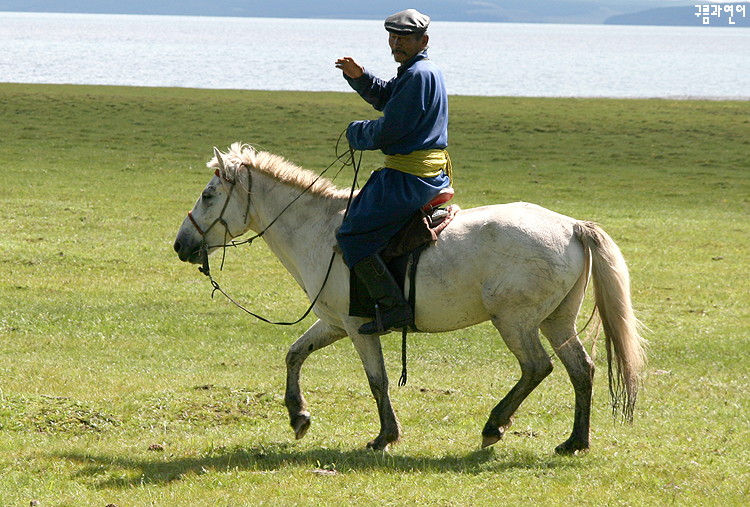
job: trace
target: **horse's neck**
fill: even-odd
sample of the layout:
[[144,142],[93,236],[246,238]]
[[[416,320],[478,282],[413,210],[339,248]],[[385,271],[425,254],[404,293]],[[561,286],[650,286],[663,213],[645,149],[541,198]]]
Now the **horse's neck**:
[[268,227],[262,236],[271,250],[300,285],[305,289],[306,281],[319,278],[318,272],[326,270],[335,242],[335,230],[341,224],[345,202],[332,201],[326,198],[305,193],[299,199],[292,203],[300,194],[302,190],[272,181],[270,177],[265,176],[261,185],[256,190],[256,180],[262,178],[254,178],[253,187],[253,199],[257,222],[256,226],[260,232]]

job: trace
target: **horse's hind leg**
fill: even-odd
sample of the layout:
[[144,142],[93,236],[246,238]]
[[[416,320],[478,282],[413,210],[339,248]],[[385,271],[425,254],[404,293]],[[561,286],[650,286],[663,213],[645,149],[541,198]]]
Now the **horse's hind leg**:
[[512,422],[512,416],[523,401],[552,370],[552,364],[549,356],[540,343],[537,329],[530,329],[522,331],[514,325],[505,325],[498,319],[493,319],[493,323],[500,332],[506,344],[516,357],[521,368],[521,377],[516,384],[504,398],[494,407],[482,432],[483,440],[482,447],[486,447],[499,441]]
[[[580,298],[578,302],[572,301],[566,305],[567,300],[563,302],[557,310],[541,324],[540,328],[552,345],[556,353],[566,368],[575,392],[575,401],[574,422],[572,432],[569,438],[554,450],[559,454],[572,454],[588,450],[590,435],[590,417],[594,371],[594,365],[578,337],[575,326],[575,320],[579,305]],[[567,299],[575,299],[572,293]]]
[[290,423],[297,439],[303,438],[310,426],[310,417],[305,400],[301,393],[299,382],[300,373],[302,365],[309,355],[315,351],[325,347],[346,336],[346,332],[339,328],[333,327],[322,321],[318,320],[291,346],[286,356],[287,378],[285,401],[290,417]]

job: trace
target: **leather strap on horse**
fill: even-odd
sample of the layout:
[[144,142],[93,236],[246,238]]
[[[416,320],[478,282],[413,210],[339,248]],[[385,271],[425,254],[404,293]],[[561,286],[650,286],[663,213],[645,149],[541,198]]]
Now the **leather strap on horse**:
[[213,288],[211,296],[212,298],[217,291],[221,293],[228,300],[238,308],[248,314],[268,324],[288,326],[294,325],[302,321],[311,313],[329,278],[335,257],[335,251],[332,255],[323,282],[319,291],[303,315],[294,321],[273,321],[251,311],[239,303],[226,292],[213,277],[210,270],[207,250],[204,247],[202,255],[202,265],[198,270],[208,277]]
[[[407,300],[413,311],[415,311],[416,292],[415,285],[417,264],[419,259],[427,244],[425,243],[413,251],[409,256],[407,271],[409,278],[409,291]],[[398,383],[401,388],[406,385],[408,376],[407,371],[407,338],[409,327],[402,328],[402,371]],[[415,322],[411,327],[413,331],[418,332]]]
[[408,327],[404,327],[402,330],[402,370],[401,375],[398,382],[399,387],[405,386],[407,382],[407,341]]

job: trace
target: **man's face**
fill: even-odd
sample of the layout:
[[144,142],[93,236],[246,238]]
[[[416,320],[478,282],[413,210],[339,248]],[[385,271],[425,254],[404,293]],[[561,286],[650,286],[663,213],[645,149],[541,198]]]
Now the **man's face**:
[[409,34],[407,35],[401,35],[393,33],[389,33],[389,46],[396,62],[403,63],[407,61],[413,57],[427,46],[428,37],[426,34],[422,35]]

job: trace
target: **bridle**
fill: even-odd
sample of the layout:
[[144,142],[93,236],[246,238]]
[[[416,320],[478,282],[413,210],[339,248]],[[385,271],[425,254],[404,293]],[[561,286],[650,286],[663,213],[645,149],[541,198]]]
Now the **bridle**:
[[[218,291],[237,307],[248,314],[266,323],[277,325],[294,325],[305,319],[310,313],[317,302],[329,278],[335,258],[336,252],[332,253],[323,282],[317,294],[304,314],[293,322],[283,322],[273,321],[252,312],[236,301],[221,287],[211,274],[208,253],[211,248],[223,248],[220,270],[223,270],[227,246],[236,247],[243,244],[251,244],[256,239],[263,236],[268,229],[331,168],[338,162],[341,162],[341,167],[333,179],[349,164],[354,168],[354,178],[344,214],[346,218],[354,194],[360,165],[362,157],[362,152],[356,158],[354,148],[349,147],[348,151],[339,155],[337,150],[337,158],[313,180],[307,187],[279,212],[279,214],[260,231],[251,237],[240,241],[226,240],[235,237],[229,230],[229,225],[223,217],[234,191],[237,179],[232,180],[226,177],[223,171],[216,169],[214,174],[225,182],[229,184],[229,190],[219,216],[204,230],[193,217],[192,210],[187,213],[188,219],[201,237],[201,265],[198,270],[210,279],[213,289],[211,297]],[[225,232],[223,245],[207,245],[206,236],[216,224],[221,224]],[[248,173],[247,206],[244,219],[246,224],[250,213],[252,180],[249,166],[243,164]]]
[[[192,210],[187,212],[187,216],[190,222],[196,230],[201,236],[204,247],[211,248],[206,243],[206,236],[216,224],[220,224],[225,228],[225,245],[227,236],[235,237],[229,230],[229,226],[224,217],[225,213],[234,190],[237,179],[232,180],[228,178],[218,169],[216,169],[214,175],[229,184],[229,190],[223,206],[219,215],[204,231],[193,217]],[[248,177],[248,185],[247,192],[248,196],[247,203],[247,207],[245,213],[244,220],[246,223],[249,215],[250,207],[251,179]],[[249,169],[247,168],[249,176]],[[226,246],[224,245],[217,245],[220,246]]]

